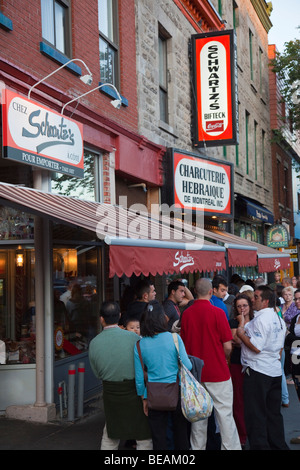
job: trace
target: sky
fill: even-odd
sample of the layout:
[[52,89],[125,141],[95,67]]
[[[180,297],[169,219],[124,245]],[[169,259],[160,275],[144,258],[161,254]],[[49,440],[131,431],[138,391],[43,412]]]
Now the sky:
[[269,40],[269,44],[275,44],[278,51],[282,53],[284,48],[283,47],[285,42],[296,39],[300,39],[300,30],[295,29],[300,25],[300,0],[272,0],[273,10],[271,14],[270,19],[273,25],[268,34]]

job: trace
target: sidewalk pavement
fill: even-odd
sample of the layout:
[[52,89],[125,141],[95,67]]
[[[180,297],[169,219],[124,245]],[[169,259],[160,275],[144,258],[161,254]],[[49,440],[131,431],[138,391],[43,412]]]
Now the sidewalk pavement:
[[[53,422],[45,424],[9,419],[0,415],[0,450],[99,450],[104,422],[103,401],[99,398],[84,405],[84,417],[68,423],[67,418],[57,419]],[[292,437],[300,436],[300,406],[294,385],[288,385],[288,389],[290,397],[290,406],[282,409],[285,426],[286,441],[291,450],[300,450],[300,445],[289,444]],[[126,449],[121,444],[120,450]]]

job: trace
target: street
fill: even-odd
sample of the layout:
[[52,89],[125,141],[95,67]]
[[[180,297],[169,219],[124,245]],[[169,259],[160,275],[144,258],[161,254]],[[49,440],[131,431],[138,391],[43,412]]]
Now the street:
[[[0,450],[98,450],[100,445],[100,440],[102,431],[104,424],[104,415],[101,401],[90,405],[85,411],[85,417],[74,422],[69,422],[65,419],[62,421],[58,420],[54,423],[40,424],[8,419],[4,417],[0,417]],[[289,384],[290,406],[287,408],[282,408],[282,414],[284,419],[285,427],[286,441],[291,450],[300,450],[300,445],[296,445],[290,444],[290,439],[300,435],[300,407],[294,386]],[[126,449],[122,445],[121,449]]]

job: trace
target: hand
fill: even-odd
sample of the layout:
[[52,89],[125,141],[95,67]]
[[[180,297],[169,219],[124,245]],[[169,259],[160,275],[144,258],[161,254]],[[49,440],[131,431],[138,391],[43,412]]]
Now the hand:
[[245,319],[243,314],[237,316],[237,320],[239,324],[239,327],[244,327],[245,323]]
[[143,410],[145,415],[148,416],[148,403],[147,399],[143,399]]

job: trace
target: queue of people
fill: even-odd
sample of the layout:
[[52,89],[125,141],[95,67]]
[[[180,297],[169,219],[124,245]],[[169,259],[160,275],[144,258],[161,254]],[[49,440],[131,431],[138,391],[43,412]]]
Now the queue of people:
[[[229,284],[223,276],[217,276],[213,279],[199,278],[193,287],[193,294],[181,280],[170,282],[167,299],[161,304],[156,299],[155,285],[146,280],[140,281],[133,292],[128,293],[126,305],[122,304],[122,311],[117,303],[109,302],[103,304],[99,317],[104,330],[91,341],[89,351],[90,363],[95,375],[103,381],[103,397],[106,422],[101,443],[101,450],[117,450],[120,440],[132,440],[137,449],[169,450],[210,449],[238,450],[246,448],[261,450],[267,449],[288,450],[285,440],[281,406],[288,406],[288,402],[283,403],[282,385],[286,383],[285,365],[282,361],[282,352],[288,350],[292,377],[299,395],[300,367],[295,359],[300,357],[300,288],[292,292],[296,300],[291,299],[289,284],[280,290],[283,285],[275,280],[275,284],[267,286],[263,278],[242,280],[238,275],[233,275]],[[214,411],[210,418],[193,423],[187,422],[182,413],[179,393],[177,407],[172,411],[151,409],[147,403],[147,382],[176,383],[179,375],[178,355],[172,332],[177,334],[181,361],[192,371],[194,357],[202,360],[201,381],[213,399]],[[148,378],[145,383],[144,368],[147,372]],[[300,436],[294,441],[300,444]]]

